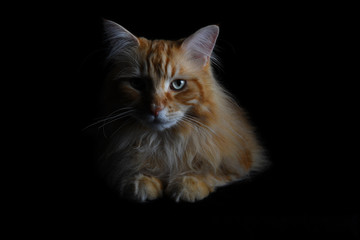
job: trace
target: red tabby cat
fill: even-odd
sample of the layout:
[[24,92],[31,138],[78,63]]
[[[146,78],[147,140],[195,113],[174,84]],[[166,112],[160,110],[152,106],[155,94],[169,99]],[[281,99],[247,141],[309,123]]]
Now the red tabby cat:
[[107,175],[111,183],[121,194],[140,201],[153,200],[166,194],[178,201],[182,200],[192,202],[205,198],[219,186],[245,178],[251,171],[260,169],[265,161],[262,153],[263,149],[257,142],[253,129],[246,119],[243,111],[218,83],[214,77],[211,66],[211,57],[220,27],[213,25],[202,28],[189,37],[178,41],[150,40],[135,36],[121,26],[111,21],[104,20],[106,38],[109,48],[108,61],[112,65],[105,82],[104,95],[107,116],[101,123],[112,129],[109,145],[102,159],[103,165],[107,171]]

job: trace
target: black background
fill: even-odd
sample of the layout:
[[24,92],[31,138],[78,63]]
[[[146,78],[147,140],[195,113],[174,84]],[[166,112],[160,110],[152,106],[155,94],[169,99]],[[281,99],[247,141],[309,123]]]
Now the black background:
[[[358,236],[359,217],[358,212],[357,156],[351,152],[355,147],[353,121],[354,78],[350,75],[353,34],[351,26],[354,15],[346,8],[334,5],[241,5],[210,4],[197,6],[172,3],[167,6],[140,3],[124,5],[118,4],[75,6],[43,6],[45,10],[13,15],[22,17],[8,35],[20,49],[21,55],[14,54],[13,86],[10,92],[12,99],[20,102],[9,116],[14,116],[16,127],[11,128],[9,142],[16,144],[10,149],[15,171],[9,171],[15,184],[12,190],[21,195],[12,210],[23,209],[14,215],[13,222],[31,226],[23,230],[40,234],[65,235],[102,235],[109,234],[156,237],[161,236],[213,236],[244,238],[256,238],[260,236],[283,236],[290,239],[314,236],[337,236],[343,239]],[[102,56],[102,18],[110,19],[120,24],[136,35],[149,38],[176,39],[188,36],[200,28],[210,24],[219,24],[220,30],[216,52],[222,62],[222,69],[215,70],[222,84],[233,93],[240,105],[246,109],[267,151],[268,157],[272,164],[270,169],[253,179],[221,188],[204,200],[196,203],[176,203],[167,198],[140,204],[118,198],[99,179],[94,168],[95,154],[94,132],[81,130],[97,119],[97,98],[103,75],[101,64]]]

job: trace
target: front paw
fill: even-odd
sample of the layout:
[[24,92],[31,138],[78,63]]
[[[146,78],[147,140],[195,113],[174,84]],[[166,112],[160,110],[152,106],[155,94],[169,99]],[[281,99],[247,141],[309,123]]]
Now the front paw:
[[153,200],[158,198],[162,196],[162,185],[161,181],[157,178],[152,176],[147,176],[140,173],[135,176],[125,188],[125,192],[124,194],[131,198],[136,200],[139,201],[144,202],[147,200]]
[[169,184],[168,188],[166,189],[169,194],[174,198],[176,202],[179,202],[180,200],[190,202],[194,202],[198,200],[201,200],[208,196],[210,192],[214,191],[214,188],[207,185],[204,181],[199,178],[195,176],[183,176]]

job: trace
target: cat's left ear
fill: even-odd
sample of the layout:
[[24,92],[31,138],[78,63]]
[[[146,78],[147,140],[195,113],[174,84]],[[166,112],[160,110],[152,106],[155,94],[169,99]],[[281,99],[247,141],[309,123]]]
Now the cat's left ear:
[[187,55],[189,55],[190,59],[201,65],[203,67],[207,65],[210,61],[211,55],[213,51],[219,32],[219,27],[216,25],[209,25],[199,30],[184,40],[182,47],[185,51]]

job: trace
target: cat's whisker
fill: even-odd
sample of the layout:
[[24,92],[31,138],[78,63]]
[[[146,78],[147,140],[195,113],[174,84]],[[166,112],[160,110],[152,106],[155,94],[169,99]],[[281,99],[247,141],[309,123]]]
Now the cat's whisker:
[[185,118],[180,120],[182,123],[186,123],[189,126],[195,131],[198,133],[196,134],[204,135],[205,139],[206,138],[210,137],[210,133],[207,128],[204,127],[200,125],[200,124],[190,120],[191,119],[187,119]]
[[184,116],[182,117],[184,118],[180,119],[192,126],[194,130],[195,129],[196,131],[195,127],[199,128],[200,126],[202,129],[202,126],[196,122],[195,122],[188,118]]
[[[114,111],[105,117],[100,119],[97,121],[93,123],[82,129],[83,131],[96,125],[99,124],[103,123],[114,118],[118,116],[119,115],[114,116],[112,116],[116,113],[120,111],[127,110],[129,111],[127,111],[122,113],[127,113],[127,112],[132,110],[132,112],[133,110],[134,112],[133,107],[123,107],[125,108],[121,108]],[[121,112],[120,114],[122,114]]]
[[199,126],[204,128],[210,131],[214,134],[217,135],[215,131],[211,128],[205,124],[199,121],[193,117],[189,116],[190,115],[186,115],[182,117],[184,117],[184,119],[186,119],[194,123],[199,125]]
[[186,119],[180,119],[178,122],[179,125],[185,124],[191,128],[196,131],[197,129],[196,130],[194,124],[190,123],[192,122],[186,121]]
[[134,108],[132,107],[123,107],[125,108],[121,108],[114,111],[108,115],[103,119],[110,118],[111,116],[111,118],[117,113],[120,111],[127,110],[134,110]]
[[[112,117],[108,119],[112,121],[109,121],[103,124],[102,126],[98,127],[98,129],[102,128],[104,137],[107,138],[107,136],[105,132],[105,126],[115,121],[118,121],[119,120],[127,117],[130,116],[130,113],[136,110],[130,110],[124,113],[119,114],[113,117]],[[111,137],[115,134],[113,133],[110,137]],[[119,130],[123,125],[118,128]]]
[[112,114],[110,115],[106,118],[103,120],[105,121],[113,119],[117,117],[128,113],[133,111],[135,110],[129,110],[124,112],[123,112],[116,115]]
[[120,108],[116,110],[109,114],[109,115],[113,115],[115,113],[123,110],[127,110],[134,109],[134,107],[123,107],[121,108]]
[[179,114],[177,113],[170,113],[166,115],[167,118],[172,119],[174,118],[177,119],[179,118]]
[[126,125],[127,125],[130,119],[126,119],[122,125],[117,128],[117,130],[116,130],[111,134],[110,139],[112,137]]
[[136,110],[129,110],[123,113],[117,114],[119,115],[113,116],[108,118],[103,121],[104,123],[100,126],[98,127],[99,129],[104,127],[109,124],[113,122],[129,116],[131,112],[133,112]]

